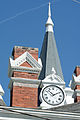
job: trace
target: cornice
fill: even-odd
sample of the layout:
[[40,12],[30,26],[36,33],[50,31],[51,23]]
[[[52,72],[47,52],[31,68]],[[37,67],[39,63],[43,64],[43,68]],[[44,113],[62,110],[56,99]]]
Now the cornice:
[[24,72],[33,73],[37,73],[39,75],[41,70],[37,68],[33,68],[20,66],[10,66],[8,70],[8,76],[11,77],[13,72],[15,71]]
[[41,81],[42,80],[31,79],[19,78],[11,77],[10,84],[9,82],[8,88],[10,88],[11,90],[12,85],[14,82],[27,84],[33,84],[40,85]]

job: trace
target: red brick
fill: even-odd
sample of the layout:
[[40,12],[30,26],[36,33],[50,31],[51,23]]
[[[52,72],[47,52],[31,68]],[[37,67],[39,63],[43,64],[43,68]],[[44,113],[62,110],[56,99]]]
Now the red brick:
[[78,66],[76,67],[74,72],[76,76],[79,76],[80,74],[80,67]]
[[[11,106],[17,106],[21,107],[34,108],[38,107],[38,89],[37,88],[33,88],[25,87],[14,86],[13,88],[12,95],[12,102]],[[20,91],[24,91],[24,95],[23,93],[20,93]],[[26,91],[28,91],[28,95],[27,92]],[[16,91],[18,92],[15,92]]]
[[76,85],[75,89],[76,89],[80,90],[80,85]]
[[77,96],[75,100],[75,102],[80,102],[80,96]]
[[38,79],[38,74],[34,73],[21,72],[15,71],[13,73],[13,77],[20,78],[33,79]]
[[28,52],[38,61],[38,49],[35,50],[35,48],[22,47],[21,48],[19,47],[14,47],[13,51],[13,55],[14,59],[15,59],[27,51]]

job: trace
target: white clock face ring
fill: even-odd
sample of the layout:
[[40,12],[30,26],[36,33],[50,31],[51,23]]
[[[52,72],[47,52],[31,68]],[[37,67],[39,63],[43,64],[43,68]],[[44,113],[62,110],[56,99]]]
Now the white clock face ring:
[[54,106],[54,105],[58,105],[62,103],[64,99],[64,93],[62,89],[57,86],[53,85],[48,85],[50,86],[45,87],[42,92],[42,97],[43,99],[46,103]]

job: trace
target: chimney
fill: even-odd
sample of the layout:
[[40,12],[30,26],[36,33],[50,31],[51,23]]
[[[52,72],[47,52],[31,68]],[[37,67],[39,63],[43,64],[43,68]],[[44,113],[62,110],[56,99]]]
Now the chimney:
[[73,94],[74,100],[74,102],[80,102],[80,66],[76,66],[76,67],[74,71],[73,79],[72,80],[71,87],[74,91],[74,96]]
[[74,74],[75,72],[76,77],[80,75],[80,66],[76,66],[75,71],[74,69]]
[[38,49],[36,48],[25,47],[19,46],[15,46],[12,53],[13,59],[11,57],[9,60],[8,75],[10,78],[11,79],[9,84],[10,92],[10,106],[22,107],[31,108],[37,108],[38,106],[38,92],[39,82],[38,78],[40,71],[39,65],[40,66],[38,63]]

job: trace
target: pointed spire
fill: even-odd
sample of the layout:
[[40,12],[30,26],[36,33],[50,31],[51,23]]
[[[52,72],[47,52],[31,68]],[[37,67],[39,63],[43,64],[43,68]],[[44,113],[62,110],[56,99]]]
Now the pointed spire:
[[46,23],[46,32],[53,32],[53,25],[54,25],[51,18],[51,11],[50,7],[50,3],[49,1],[49,5],[48,14],[48,19]]
[[60,76],[63,81],[64,81],[63,75],[62,71],[59,57],[56,45],[56,43],[53,31],[53,23],[51,17],[50,2],[49,3],[49,8],[48,15],[48,19],[46,23],[46,32],[43,43],[40,55],[41,60],[42,64],[42,69],[40,73],[39,79],[43,80],[45,78],[49,75],[52,74],[52,68],[54,68],[54,70],[53,70],[55,74],[55,70],[56,71],[56,75]]

